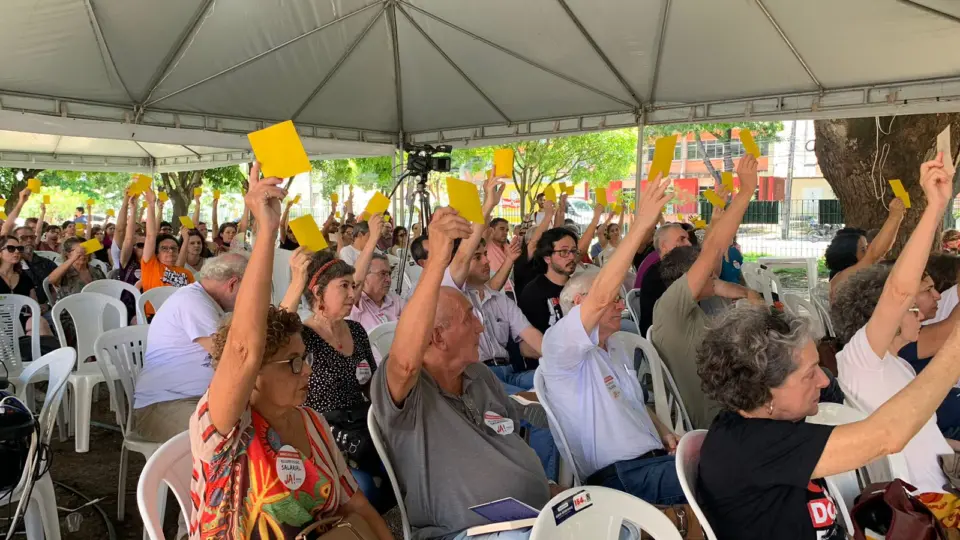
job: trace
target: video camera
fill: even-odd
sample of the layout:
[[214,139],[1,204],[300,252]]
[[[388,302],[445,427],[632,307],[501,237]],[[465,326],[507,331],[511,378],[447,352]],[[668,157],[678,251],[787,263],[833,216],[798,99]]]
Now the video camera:
[[452,151],[452,145],[439,145],[435,146],[427,145],[414,145],[408,143],[404,145],[404,149],[407,153],[407,168],[411,173],[425,178],[430,171],[447,172],[451,170],[451,158],[449,155],[443,156],[436,156],[433,154],[450,154]]

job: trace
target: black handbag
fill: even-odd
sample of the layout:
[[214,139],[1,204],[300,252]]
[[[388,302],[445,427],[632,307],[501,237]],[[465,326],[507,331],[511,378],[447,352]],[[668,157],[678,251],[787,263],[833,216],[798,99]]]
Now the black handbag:
[[351,408],[329,411],[322,413],[330,426],[335,441],[342,454],[350,467],[361,470],[379,476],[382,466],[367,426],[367,419],[370,403],[365,402]]

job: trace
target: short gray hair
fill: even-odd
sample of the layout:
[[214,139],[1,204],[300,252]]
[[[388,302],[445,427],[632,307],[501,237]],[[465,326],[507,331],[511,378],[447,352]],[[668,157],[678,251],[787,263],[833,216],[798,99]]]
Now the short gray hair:
[[708,329],[697,351],[697,372],[701,380],[701,388],[705,395],[714,400],[729,411],[750,411],[772,400],[771,389],[780,387],[789,375],[798,368],[795,359],[800,351],[812,338],[807,319],[769,308],[752,306],[735,307],[723,315]]
[[388,263],[388,266],[390,266],[389,262],[389,258],[384,254],[379,252],[374,251],[371,258],[371,263],[375,260],[382,260]]
[[883,290],[891,269],[890,265],[876,264],[856,272],[845,281],[838,286],[831,306],[831,318],[838,342],[842,346],[849,342],[856,333],[865,326],[873,314]]
[[567,282],[560,294],[559,301],[563,313],[566,314],[575,307],[575,297],[578,295],[583,295],[587,293],[592,286],[596,278],[599,274],[599,270],[589,270],[573,275]]
[[220,282],[224,282],[235,277],[241,279],[248,262],[247,256],[240,253],[233,252],[220,255],[209,259],[205,261],[201,270],[202,279]]
[[678,228],[683,230],[686,232],[683,228],[681,224],[675,223],[666,223],[658,228],[655,232],[653,238],[653,245],[654,249],[658,252],[660,251],[660,245],[666,232],[672,229]]
[[370,229],[368,221],[358,221],[353,227],[353,233],[355,239],[358,235],[366,234],[370,234]]

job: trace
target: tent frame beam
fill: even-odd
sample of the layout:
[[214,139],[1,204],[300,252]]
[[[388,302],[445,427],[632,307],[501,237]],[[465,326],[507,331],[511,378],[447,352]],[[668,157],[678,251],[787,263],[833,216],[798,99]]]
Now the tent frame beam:
[[[146,102],[156,89],[169,66],[167,65],[156,83],[152,83],[153,88],[145,99],[143,107],[152,106],[162,101],[188,90],[234,71],[311,35],[379,5],[378,3],[373,3],[341,16],[295,37],[223,70],[151,101]],[[179,56],[179,52],[173,56]]]
[[93,6],[90,0],[84,0],[84,4],[100,51],[102,60],[110,76],[115,77],[131,102],[133,101],[133,97],[121,76],[117,68],[108,45],[102,33],[101,27]]
[[404,127],[403,108],[402,83],[399,45],[396,14],[396,4],[394,1],[387,12],[387,19],[391,36],[393,51],[395,90],[397,118],[400,134],[398,138],[399,143],[402,144]]
[[635,101],[634,107],[642,107],[644,103],[643,99],[636,93],[599,45],[574,13],[565,0],[556,0],[583,37],[620,83]]
[[294,121],[298,118],[325,86],[336,74],[342,66],[348,59],[359,44],[365,38],[376,23],[379,18],[386,13],[386,5],[383,5],[378,13],[374,16],[351,44],[340,57],[309,96],[296,110],[291,117]]
[[[664,0],[663,14],[661,18],[658,41],[656,52],[653,76],[649,93],[651,103],[655,102],[656,91],[659,79],[660,69],[670,9],[671,9],[671,0]],[[640,132],[643,130],[641,119]],[[639,179],[637,189],[639,190]],[[638,168],[640,162],[638,160]]]
[[143,108],[150,98],[164,79],[168,74],[178,57],[182,56],[188,44],[198,31],[201,24],[214,4],[216,0],[204,0],[204,2],[194,15],[175,45],[168,53],[155,72],[146,88],[146,93],[139,102]]
[[487,103],[493,109],[509,124],[514,123],[504,112],[500,107],[496,105],[493,101],[453,60],[425,31],[401,6],[398,6],[399,11],[406,17],[408,21],[421,35],[447,62]]
[[960,17],[958,17],[926,5],[917,2],[913,0],[897,0],[901,3],[914,8],[954,22],[960,23]]
[[792,42],[787,36],[779,24],[764,4],[762,0],[755,0],[755,2],[760,9],[780,36],[783,41],[806,72],[811,80],[822,93],[824,88],[807,63]]
[[628,107],[635,107],[636,103],[631,103],[588,84],[543,65],[523,55],[487,39],[447,20],[410,3],[406,0],[396,0],[402,5],[465,35],[542,71],[582,88]]

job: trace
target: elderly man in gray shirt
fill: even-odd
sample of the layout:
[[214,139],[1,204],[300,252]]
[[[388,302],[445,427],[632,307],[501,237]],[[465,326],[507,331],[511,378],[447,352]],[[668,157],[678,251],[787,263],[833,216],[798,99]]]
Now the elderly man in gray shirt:
[[[490,369],[478,362],[479,338],[484,329],[467,298],[454,288],[440,287],[455,239],[470,236],[472,226],[452,210],[444,208],[436,212],[430,225],[431,253],[416,289],[399,321],[395,340],[383,368],[376,371],[371,392],[374,413],[386,440],[415,538],[463,539],[467,529],[487,522],[468,507],[511,496],[535,508],[543,508],[552,492],[538,458],[519,435],[520,413]],[[527,538],[530,531],[512,531],[508,538]]]

